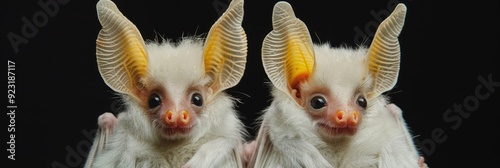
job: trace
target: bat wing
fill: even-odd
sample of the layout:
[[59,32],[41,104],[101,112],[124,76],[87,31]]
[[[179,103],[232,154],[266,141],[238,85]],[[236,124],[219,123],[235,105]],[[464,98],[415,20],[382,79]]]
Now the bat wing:
[[397,165],[403,167],[412,167],[416,168],[428,166],[422,161],[419,161],[419,154],[410,132],[402,115],[402,111],[399,107],[394,104],[390,104],[386,106],[386,107],[396,120],[399,131],[401,134],[393,139],[392,138],[390,143],[383,147],[380,158],[379,167],[393,167]]
[[235,160],[232,162],[236,164],[235,165],[230,167],[239,168],[244,168],[244,164],[243,155],[242,156],[243,152],[243,145],[244,144],[240,143],[237,148],[234,149],[231,155],[232,160]]
[[413,140],[412,134],[410,132],[404,119],[402,114],[402,110],[397,106],[394,104],[390,104],[386,106],[387,108],[396,119],[400,130],[404,133],[405,141],[406,139],[406,144],[409,146],[413,153],[417,154],[418,152],[418,151]]
[[255,139],[256,143],[254,150],[254,151],[248,163],[247,168],[265,168],[269,167],[278,168],[283,166],[284,164],[280,163],[280,161],[277,156],[273,149],[273,145],[268,133],[268,129],[264,123],[263,123],[260,129],[259,130],[256,140]]
[[100,115],[98,119],[98,128],[96,133],[96,137],[94,139],[93,144],[90,150],[85,163],[84,168],[91,168],[96,159],[101,152],[106,149],[106,145],[109,138],[110,137],[117,120],[115,116],[111,113],[107,112],[105,113]]

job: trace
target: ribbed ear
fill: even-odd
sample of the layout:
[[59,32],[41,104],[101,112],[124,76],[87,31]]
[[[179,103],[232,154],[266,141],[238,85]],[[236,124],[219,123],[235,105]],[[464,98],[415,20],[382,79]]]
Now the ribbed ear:
[[114,90],[121,93],[134,94],[142,87],[141,81],[147,74],[147,66],[148,60],[144,45],[145,45],[141,35],[136,26],[132,23],[120,12],[115,4],[109,0],[101,0],[96,4],[98,18],[102,26],[96,41],[96,50],[97,62],[100,73],[106,84]]
[[243,0],[233,0],[227,9],[217,21],[212,26],[207,36],[204,46],[204,56],[205,74],[209,76],[211,80],[210,85],[215,94],[218,92],[234,86],[241,80],[246,66],[247,50],[247,39],[246,34],[242,26],[243,17],[244,15]]
[[[313,72],[315,62],[313,44],[306,25],[299,19],[295,15],[292,6],[288,3],[280,0],[274,7],[272,17],[273,29],[265,38],[262,45],[262,59],[264,69],[272,83],[279,89],[287,93],[291,94],[293,90],[299,90],[299,84],[309,78]],[[290,96],[294,97],[297,95],[292,95]]]
[[404,4],[400,3],[396,7],[392,13],[379,25],[370,47],[368,61],[369,71],[374,80],[372,88],[368,95],[368,98],[375,97],[393,88],[397,81],[400,65],[400,46],[398,41],[398,37],[403,28],[407,8]]

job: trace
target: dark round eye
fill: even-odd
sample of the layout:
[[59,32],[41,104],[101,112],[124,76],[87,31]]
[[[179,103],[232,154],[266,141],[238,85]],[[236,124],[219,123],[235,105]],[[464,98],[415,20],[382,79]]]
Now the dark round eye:
[[317,96],[313,97],[310,101],[310,106],[314,109],[320,109],[326,106],[326,101],[324,97],[320,96]]
[[161,103],[161,97],[157,94],[152,94],[149,99],[148,102],[148,106],[151,110],[152,109],[160,105]]
[[203,104],[203,99],[201,95],[202,94],[197,93],[193,93],[195,94],[192,94],[191,99],[191,103],[195,105],[196,106],[201,107]]
[[362,96],[359,96],[357,99],[357,103],[360,107],[365,108],[367,107],[367,103],[366,99]]

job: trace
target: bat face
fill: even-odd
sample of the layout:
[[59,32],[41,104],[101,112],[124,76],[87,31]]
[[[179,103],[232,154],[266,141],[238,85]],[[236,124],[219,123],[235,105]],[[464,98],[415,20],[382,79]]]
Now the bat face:
[[394,88],[399,72],[400,51],[398,37],[403,25],[406,11],[405,5],[401,3],[397,5],[393,12],[380,24],[369,47],[361,46],[351,48],[343,47],[333,47],[328,44],[313,44],[307,26],[296,16],[290,4],[284,1],[275,3],[272,16],[273,30],[265,36],[262,46],[262,61],[265,72],[272,83],[272,92],[273,100],[261,118],[261,126],[258,133],[254,152],[249,163],[250,167],[415,167],[417,163],[417,154],[407,130],[400,117],[395,117],[398,112],[389,112],[386,98],[382,93]]
[[361,126],[363,119],[370,110],[371,102],[383,97],[381,93],[390,90],[395,85],[399,71],[400,50],[397,38],[403,26],[406,11],[406,7],[402,4],[398,5],[393,13],[385,20],[379,26],[370,47],[360,46],[358,48],[332,47],[328,44],[313,44],[307,27],[301,20],[296,17],[291,5],[285,2],[278,2],[275,6],[273,12],[273,30],[265,37],[262,47],[262,59],[264,68],[275,89],[282,92],[287,96],[281,96],[275,93],[275,99],[292,99],[298,107],[306,113],[309,118],[303,120],[309,121],[320,135],[328,139],[334,139],[344,137],[349,137],[355,134]]
[[169,139],[182,137],[189,134],[197,122],[197,116],[202,113],[204,102],[204,96],[206,93],[202,87],[198,86],[191,89],[183,91],[179,97],[175,97],[166,89],[155,89],[151,92],[147,102],[148,110],[144,111],[151,115],[152,122],[153,122],[160,132],[162,136]]
[[[222,91],[237,84],[243,75],[246,63],[247,45],[246,35],[241,25],[243,17],[243,1],[235,0],[218,20],[212,26],[206,38],[188,37],[176,42],[165,40],[161,42],[155,41],[145,43],[140,32],[133,23],[124,16],[113,2],[109,0],[100,0],[97,4],[97,12],[102,28],[96,41],[96,52],[98,67],[102,77],[108,86],[123,96],[131,111],[139,111],[137,123],[131,123],[132,127],[142,129],[144,135],[150,137],[160,137],[168,140],[183,139],[203,136],[203,134],[209,131],[211,125],[220,124],[212,121],[210,111],[216,110],[231,113],[233,112],[232,105],[225,102],[227,98]],[[156,133],[151,136],[149,132]]]
[[310,117],[311,121],[319,135],[328,139],[333,138],[337,138],[354,135],[357,131],[358,127],[362,121],[363,116],[368,105],[366,94],[369,87],[369,79],[367,76],[367,69],[365,62],[366,50],[362,50],[343,48],[334,49],[325,44],[324,45],[315,47],[315,59],[321,63],[316,64],[314,72],[310,79],[303,82],[300,87],[300,97],[296,98],[300,105],[307,113]]
[[204,78],[202,41],[194,39],[182,42],[174,47],[166,47],[156,43],[146,44],[150,62],[145,87],[142,92],[143,96],[139,100],[144,113],[149,117],[151,122],[161,136],[167,139],[189,138],[199,124],[199,120],[198,116],[202,114],[210,96],[210,88],[207,87],[209,80]]

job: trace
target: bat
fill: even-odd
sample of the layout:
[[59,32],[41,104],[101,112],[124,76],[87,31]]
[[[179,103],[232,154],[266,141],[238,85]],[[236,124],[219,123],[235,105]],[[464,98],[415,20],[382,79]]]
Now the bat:
[[[405,123],[402,115],[402,111],[399,107],[392,103],[386,106],[387,108],[395,118],[398,122],[398,126],[407,134],[405,138],[407,138],[407,141],[412,142],[411,135],[408,129],[406,129],[406,123]],[[250,161],[248,160],[252,159],[252,157],[254,153],[256,145],[256,140],[251,140],[243,144],[243,156],[245,164],[248,165]],[[418,165],[419,163],[420,168],[429,168],[427,164],[425,162],[425,158],[421,156],[420,155]],[[256,167],[254,166],[248,166],[249,168],[252,167]],[[260,132],[259,135],[261,135],[262,136]],[[408,143],[411,144],[413,143]]]
[[99,72],[105,83],[120,96],[124,103],[126,109],[115,117],[112,113],[103,113],[98,120],[98,130],[85,164],[85,168],[102,167],[146,167],[150,168],[161,167],[221,167],[234,168],[243,167],[242,145],[244,137],[247,134],[234,106],[236,100],[224,91],[238,84],[246,67],[247,43],[246,33],[242,27],[243,13],[243,0],[233,0],[223,14],[212,26],[205,38],[195,37],[184,37],[176,42],[164,39],[145,42],[136,26],[121,13],[115,3],[110,0],[99,0],[96,6],[98,18],[102,27],[96,41],[96,55]]
[[245,145],[254,148],[248,167],[263,168],[271,167],[276,168],[302,167],[311,168],[344,168],[377,167],[385,168],[402,167],[407,168],[425,166],[412,139],[410,131],[403,118],[401,109],[391,103],[388,96],[383,93],[392,89],[397,81],[400,65],[400,49],[398,37],[403,28],[407,7],[400,2],[393,11],[379,26],[370,45],[353,47],[333,47],[328,43],[319,44],[312,42],[307,26],[295,16],[292,6],[283,0],[274,5],[272,17],[273,29],[263,40],[261,53],[263,66],[271,84],[272,103],[262,113],[257,122],[260,127],[255,141]]

